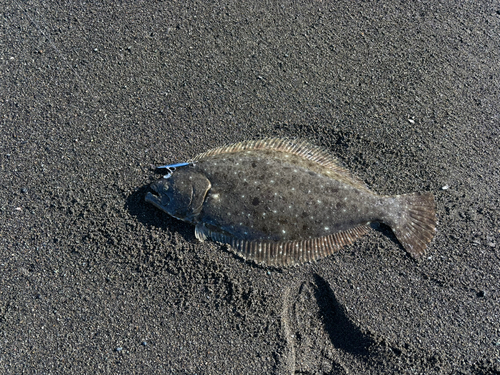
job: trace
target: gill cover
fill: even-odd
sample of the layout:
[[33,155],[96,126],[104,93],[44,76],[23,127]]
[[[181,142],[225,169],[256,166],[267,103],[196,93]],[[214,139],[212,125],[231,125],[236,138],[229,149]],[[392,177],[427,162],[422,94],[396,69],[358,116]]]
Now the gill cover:
[[211,187],[210,181],[202,174],[196,171],[191,167],[177,169],[170,175],[155,182],[150,186],[156,195],[149,192],[146,196],[145,200],[172,216],[181,220],[193,223],[197,223],[197,217],[200,213],[207,194]]

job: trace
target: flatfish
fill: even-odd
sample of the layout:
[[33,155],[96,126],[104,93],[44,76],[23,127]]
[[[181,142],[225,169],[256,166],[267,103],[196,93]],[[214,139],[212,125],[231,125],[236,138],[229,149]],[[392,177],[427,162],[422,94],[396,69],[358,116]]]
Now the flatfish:
[[160,167],[168,173],[161,179],[151,184],[151,191],[146,196],[145,200],[175,218],[194,224],[196,237],[202,242],[208,238],[229,245],[240,257],[271,266],[288,266],[316,260],[329,255],[368,232],[370,222],[380,222],[389,226],[408,253],[415,258],[421,257],[436,231],[436,208],[433,195],[429,193],[417,193],[389,196],[379,195],[369,190],[363,182],[341,167],[335,158],[327,151],[306,141],[275,138],[268,138],[262,140],[241,142],[207,151],[186,162]]

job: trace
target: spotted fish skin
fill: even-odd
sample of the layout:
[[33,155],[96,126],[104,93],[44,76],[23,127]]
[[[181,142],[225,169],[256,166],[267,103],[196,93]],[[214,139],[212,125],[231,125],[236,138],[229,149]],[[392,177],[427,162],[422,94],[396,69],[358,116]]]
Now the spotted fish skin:
[[282,266],[299,264],[329,255],[367,232],[369,222],[382,222],[390,226],[407,251],[416,258],[424,254],[426,245],[433,237],[436,223],[434,198],[430,193],[395,196],[381,196],[370,191],[361,181],[339,166],[336,160],[326,151],[305,141],[295,141],[284,139],[266,139],[259,141],[249,141],[208,151],[197,156],[186,165],[151,185],[152,190],[157,194],[148,193],[145,200],[175,217],[196,225],[196,237],[201,240],[209,238],[229,244],[242,257],[270,265]]

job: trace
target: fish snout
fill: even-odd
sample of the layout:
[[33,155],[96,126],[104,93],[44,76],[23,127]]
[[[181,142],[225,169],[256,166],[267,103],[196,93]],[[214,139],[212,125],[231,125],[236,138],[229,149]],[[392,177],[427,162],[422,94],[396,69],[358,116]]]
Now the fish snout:
[[163,209],[167,205],[170,200],[168,194],[164,194],[168,187],[164,184],[162,180],[160,180],[150,184],[149,188],[152,190],[146,194],[145,201],[152,204],[158,208]]

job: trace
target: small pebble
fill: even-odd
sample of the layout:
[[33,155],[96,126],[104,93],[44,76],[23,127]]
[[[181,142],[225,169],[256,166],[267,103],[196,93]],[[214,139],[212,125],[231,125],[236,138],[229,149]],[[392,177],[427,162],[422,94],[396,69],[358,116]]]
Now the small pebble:
[[495,247],[496,245],[494,237],[490,236],[486,236],[487,245],[491,247]]

